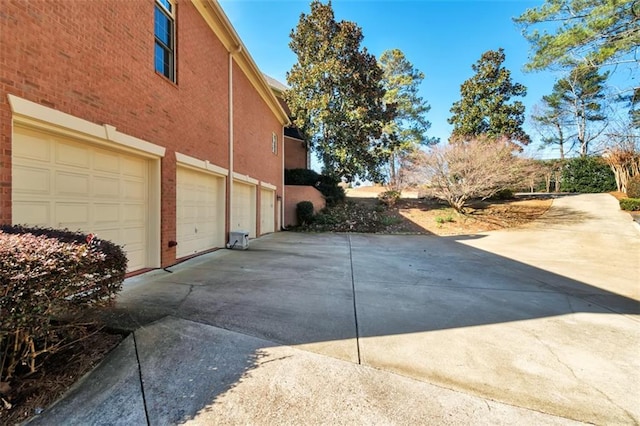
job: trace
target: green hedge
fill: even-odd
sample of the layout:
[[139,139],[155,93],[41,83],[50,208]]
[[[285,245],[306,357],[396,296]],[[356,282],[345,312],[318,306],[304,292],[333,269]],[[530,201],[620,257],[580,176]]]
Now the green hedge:
[[296,204],[297,210],[298,225],[304,225],[312,223],[314,218],[314,207],[312,201],[302,201]]
[[319,180],[320,175],[313,170],[307,169],[285,169],[284,174],[285,181],[285,185],[313,186],[316,186]]
[[621,210],[632,211],[640,211],[640,198],[625,198],[627,199],[622,199],[619,201],[620,205]]
[[615,177],[610,167],[599,157],[579,157],[568,160],[562,172],[562,190],[569,192],[592,193],[601,193],[615,190],[616,186]]
[[627,196],[630,198],[640,198],[640,175],[636,175],[629,179],[628,183],[627,184]]
[[0,281],[2,285],[0,296],[0,381],[10,378],[19,365],[27,365],[34,372],[36,354],[53,350],[47,349],[47,338],[52,318],[58,315],[65,315],[81,307],[108,303],[121,288],[126,272],[127,258],[122,248],[108,241],[100,240],[94,236],[76,232],[17,226],[0,226]]
[[285,169],[285,185],[313,186],[321,192],[325,198],[328,206],[334,205],[345,200],[346,196],[344,189],[338,185],[341,181],[340,178],[327,175],[322,175],[312,170],[306,169]]

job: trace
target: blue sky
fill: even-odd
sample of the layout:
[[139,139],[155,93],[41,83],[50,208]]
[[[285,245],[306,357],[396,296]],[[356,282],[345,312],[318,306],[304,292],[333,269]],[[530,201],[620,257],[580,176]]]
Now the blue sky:
[[[521,100],[526,104],[528,117],[533,106],[545,95],[550,93],[556,76],[550,72],[523,73],[522,69],[529,55],[529,45],[512,19],[530,8],[540,6],[543,1],[511,0],[395,0],[332,0],[336,19],[354,21],[364,30],[363,46],[378,57],[386,49],[399,48],[414,65],[426,75],[420,94],[432,107],[427,116],[432,125],[429,133],[446,143],[452,127],[447,123],[453,102],[459,99],[461,83],[473,75],[471,67],[485,51],[504,48],[506,56],[505,66],[511,71],[513,81],[524,84],[528,89],[528,95]],[[286,73],[297,60],[288,46],[290,32],[296,26],[301,13],[309,13],[309,0],[220,0],[221,5],[258,66],[267,74],[286,83]],[[552,152],[540,152],[534,147],[527,150],[529,154],[538,157],[554,157]],[[540,135],[527,124],[526,128],[536,145]]]

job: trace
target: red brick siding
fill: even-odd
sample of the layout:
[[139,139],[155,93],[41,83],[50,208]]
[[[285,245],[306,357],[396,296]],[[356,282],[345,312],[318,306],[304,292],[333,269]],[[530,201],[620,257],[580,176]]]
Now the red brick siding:
[[[228,168],[228,55],[225,48],[205,23],[190,1],[179,1],[176,8],[177,40],[177,85],[154,72],[153,0],[117,1],[70,1],[66,0],[28,1],[2,0],[0,7],[0,223],[11,223],[11,114],[6,94],[12,94],[99,124],[110,124],[122,132],[168,148],[162,162],[162,265],[175,262],[175,249],[167,247],[168,241],[175,238],[175,150]],[[242,88],[238,97],[253,104],[263,101],[249,88]],[[256,166],[252,160],[245,159],[239,163],[247,167]],[[263,108],[252,107],[255,113],[266,114]],[[275,173],[269,164],[269,176]],[[238,135],[240,141],[248,138]]]
[[297,214],[297,203],[304,201],[311,201],[314,207],[314,213],[317,213],[321,210],[326,207],[326,201],[323,195],[315,187],[309,186],[301,186],[287,185],[285,189],[286,193],[286,198],[284,208],[284,223],[285,227],[298,225]]
[[[255,94],[255,90],[238,65],[234,61],[233,74],[233,98],[234,109],[233,113],[234,129],[234,171],[277,186],[276,196],[282,196],[282,180],[283,176],[282,161],[282,137],[283,127],[264,100]],[[272,153],[272,133],[277,134],[278,142],[277,154]],[[260,215],[260,194],[257,190],[257,215]],[[255,220],[259,227],[260,220],[258,216]],[[257,236],[262,232],[258,228]]]
[[285,137],[285,169],[290,169],[307,168],[307,151],[305,146],[303,142],[297,139]]

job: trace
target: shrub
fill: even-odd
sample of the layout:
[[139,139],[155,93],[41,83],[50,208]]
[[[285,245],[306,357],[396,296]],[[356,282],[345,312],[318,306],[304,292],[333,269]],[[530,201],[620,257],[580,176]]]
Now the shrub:
[[513,190],[509,189],[504,189],[499,191],[490,198],[493,200],[510,200],[514,198],[514,194]]
[[344,189],[338,185],[341,181],[339,178],[327,175],[321,175],[312,170],[306,169],[285,169],[285,185],[313,186],[321,192],[325,198],[327,205],[331,206],[344,201],[346,199],[346,195]]
[[624,198],[626,199],[622,199],[618,202],[620,203],[620,207],[622,210],[631,211],[640,211],[640,198]]
[[312,201],[302,201],[297,204],[297,216],[299,225],[303,225],[312,223],[314,218],[314,207]]
[[627,196],[630,198],[640,198],[640,175],[636,175],[629,179],[628,183],[627,184]]
[[67,231],[17,226],[0,226],[0,281],[2,285],[0,296],[0,380],[10,379],[19,365],[26,365],[32,373],[36,368],[36,358],[40,353],[54,352],[56,348],[49,346],[47,339],[53,318],[58,315],[67,315],[82,307],[93,306],[110,302],[120,289],[125,276],[127,260],[123,250],[118,246],[107,241],[99,240],[93,236]]
[[320,175],[318,183],[316,186],[319,191],[325,196],[326,202],[328,206],[332,206],[345,201],[346,197],[346,194],[344,190],[339,184],[341,182],[340,178],[327,175]]
[[390,190],[383,192],[378,195],[378,199],[384,204],[389,207],[393,207],[401,197],[401,192],[396,190]]
[[319,180],[320,175],[313,170],[307,169],[285,169],[284,174],[285,181],[285,185],[313,186],[316,186]]
[[569,192],[598,193],[611,191],[616,189],[615,177],[610,167],[599,157],[578,157],[568,161],[562,173],[562,180],[563,190]]

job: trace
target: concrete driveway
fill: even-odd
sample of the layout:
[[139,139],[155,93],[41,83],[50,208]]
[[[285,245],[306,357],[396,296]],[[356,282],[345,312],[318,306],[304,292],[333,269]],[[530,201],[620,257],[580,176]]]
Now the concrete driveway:
[[136,330],[115,352],[64,399],[33,423],[212,424],[368,423],[385,424],[569,424],[576,422],[603,424],[639,424],[640,415],[640,229],[609,194],[560,197],[542,219],[521,229],[457,237],[277,233],[251,242],[249,251],[220,251],[191,260],[166,271],[160,270],[129,279],[109,320],[112,325]]

